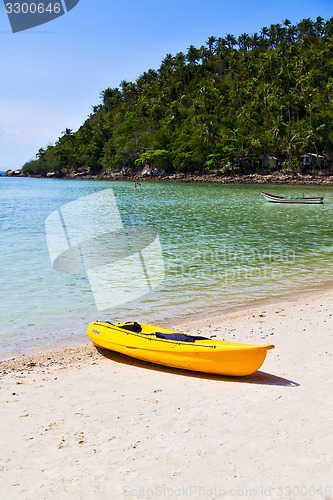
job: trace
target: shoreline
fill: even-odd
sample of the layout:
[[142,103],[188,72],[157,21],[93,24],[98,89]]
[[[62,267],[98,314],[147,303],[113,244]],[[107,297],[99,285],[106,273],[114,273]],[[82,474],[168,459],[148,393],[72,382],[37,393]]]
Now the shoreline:
[[[241,329],[237,334],[233,334],[232,337],[237,337],[237,341],[229,339],[224,335],[227,329],[226,325],[235,318],[240,321],[244,316],[253,317],[258,316],[261,310],[272,310],[276,308],[290,309],[291,312],[294,307],[305,305],[309,307],[315,307],[311,303],[315,304],[327,301],[333,303],[333,287],[330,286],[322,290],[297,292],[297,297],[293,297],[296,292],[291,292],[286,295],[261,299],[254,299],[246,303],[233,305],[209,315],[204,312],[198,314],[174,321],[168,320],[162,326],[159,322],[156,326],[160,326],[185,332],[185,333],[202,334],[208,335],[210,333],[209,329],[211,325],[222,325],[223,327],[218,338],[220,340],[240,342],[244,340]],[[68,357],[68,361],[70,365],[75,364],[72,354],[82,352],[90,356],[96,349],[86,335],[86,342],[82,339],[63,339],[53,344],[30,348],[20,354],[8,353],[8,357],[0,360],[0,379],[6,370],[24,370],[24,366],[29,367],[29,363],[46,363],[46,359],[54,362],[55,357],[63,360]],[[332,308],[332,313],[329,313],[329,318],[333,318],[333,307]],[[245,335],[246,340],[251,340],[251,336]],[[234,327],[230,331],[235,331]],[[333,319],[332,320],[332,330],[333,328]]]
[[[245,315],[254,317],[252,313],[264,309],[273,309],[277,307],[287,307],[291,303],[295,304],[312,302],[320,302],[322,298],[331,298],[333,303],[333,287],[329,286],[322,290],[297,292],[291,290],[288,294],[262,299],[253,299],[248,302],[231,305],[214,313],[201,312],[181,319],[173,320],[169,319],[162,324],[157,322],[156,326],[161,326],[186,333],[201,334],[204,330],[206,335],[210,334],[209,327],[210,324],[222,325],[229,323],[231,318],[240,318]],[[26,350],[9,352],[5,358],[0,359],[0,380],[5,371],[22,370],[29,369],[29,363],[37,364],[42,363],[48,366],[48,359],[53,364],[55,360],[63,360],[68,358],[69,364],[76,364],[71,354],[76,353],[91,356],[96,349],[88,338],[85,330],[86,341],[82,340],[83,333],[72,339],[62,339],[56,342],[39,346],[32,347]],[[235,341],[241,343],[244,341],[241,332],[237,335],[237,340],[231,340],[226,337],[218,336],[218,340],[226,340]],[[224,333],[226,329],[224,325],[223,329]],[[247,340],[251,340],[250,336]]]
[[302,498],[322,500],[332,495],[331,466],[333,456],[331,375],[333,343],[333,290],[321,293],[261,304],[183,323],[183,329],[236,342],[275,345],[259,371],[248,377],[222,377],[175,369],[151,364],[108,351],[97,350],[90,344],[49,352],[0,363],[1,401],[0,405],[1,421],[0,445],[5,452],[0,459],[2,478],[2,493],[8,498],[92,498],[124,498],[154,500],[161,488],[185,493],[168,495],[172,498],[198,498],[200,491],[210,497],[217,491],[243,491],[234,497],[245,497],[245,490],[251,490],[251,498],[260,499],[297,498],[296,488],[302,488]]
[[[238,302],[234,304],[227,304],[222,308],[216,311],[212,314],[211,310],[200,311],[194,315],[190,315],[174,319],[170,317],[161,322],[156,322],[156,326],[179,330],[188,333],[193,333],[191,327],[195,329],[197,325],[205,324],[207,316],[209,322],[223,323],[223,318],[233,315],[239,315],[253,309],[269,307],[277,303],[282,304],[286,304],[292,301],[317,299],[327,294],[333,294],[333,285],[326,285],[311,291],[303,290],[291,290],[286,294],[253,299],[245,302]],[[79,332],[71,337],[67,336],[56,341],[48,342],[26,348],[20,347],[15,350],[9,351],[0,356],[0,377],[3,366],[12,363],[20,365],[20,366],[30,362],[39,362],[39,355],[43,359],[54,354],[57,358],[62,352],[88,347],[91,344],[87,336],[86,331],[89,323],[86,323],[84,332]],[[126,321],[124,318],[118,321]],[[142,319],[143,324],[146,319]],[[237,341],[242,342],[241,338]]]
[[170,182],[193,183],[243,184],[292,185],[333,185],[333,173],[326,173],[313,175],[305,174],[275,172],[270,174],[258,174],[258,173],[242,175],[224,175],[219,172],[198,173],[188,174],[180,173],[166,174],[154,173],[148,174],[136,173],[132,174],[114,173],[105,173],[98,175],[94,175],[86,173],[74,173],[58,174],[51,172],[45,175],[33,175],[25,173],[11,171],[12,174],[5,176],[14,177],[42,178],[55,179],[53,178],[69,179],[77,179],[117,181],[135,181],[140,182],[149,181]]

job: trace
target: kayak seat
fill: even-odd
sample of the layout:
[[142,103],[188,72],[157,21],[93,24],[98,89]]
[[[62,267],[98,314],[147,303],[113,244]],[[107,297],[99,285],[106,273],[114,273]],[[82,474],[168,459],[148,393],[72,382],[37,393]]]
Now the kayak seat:
[[196,339],[197,340],[205,340],[203,339],[210,340],[205,337],[199,336],[193,336],[187,335],[180,333],[167,333],[155,332],[155,334],[156,338],[170,340],[174,340],[184,342],[189,342],[194,343]]
[[141,325],[136,322],[132,323],[131,323],[124,325],[122,325],[121,328],[123,329],[137,333],[139,333],[143,330],[142,329]]

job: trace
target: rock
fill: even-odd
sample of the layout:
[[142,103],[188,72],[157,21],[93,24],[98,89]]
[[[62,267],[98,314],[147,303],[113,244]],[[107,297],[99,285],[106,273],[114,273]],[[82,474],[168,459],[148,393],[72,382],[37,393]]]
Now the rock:
[[151,177],[151,176],[156,177],[161,176],[165,176],[165,170],[163,169],[159,169],[155,167],[152,167],[147,164],[146,164],[142,170],[138,174],[139,176],[144,177],[148,176]]
[[22,170],[20,169],[14,171],[10,169],[6,171],[5,176],[21,176],[22,174]]
[[153,167],[152,169],[149,165],[145,165],[141,172],[140,173],[141,176],[148,176],[152,175]]

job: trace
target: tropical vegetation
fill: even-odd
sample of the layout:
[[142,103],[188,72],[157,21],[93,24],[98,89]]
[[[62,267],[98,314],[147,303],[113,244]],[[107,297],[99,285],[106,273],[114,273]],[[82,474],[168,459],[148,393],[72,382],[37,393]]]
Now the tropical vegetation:
[[83,125],[75,132],[67,127],[55,144],[39,150],[36,159],[26,163],[23,170],[30,173],[63,172],[84,172],[97,173],[117,171],[134,172],[147,165],[168,172],[189,172],[209,170],[253,172],[258,171],[262,155],[278,158],[275,168],[292,171],[299,170],[298,157],[306,152],[325,156],[333,150],[333,18],[326,21],[319,16],[315,21],[304,19],[294,26],[287,18],[280,24],[273,24],[252,35],[244,33],[237,38],[231,34],[218,38],[211,36],[205,44],[198,48],[191,45],[186,53],[166,54],[158,70],[150,69],[139,76],[134,83],[123,80],[118,88],[106,88],[100,93],[101,102],[93,107],[91,113]]

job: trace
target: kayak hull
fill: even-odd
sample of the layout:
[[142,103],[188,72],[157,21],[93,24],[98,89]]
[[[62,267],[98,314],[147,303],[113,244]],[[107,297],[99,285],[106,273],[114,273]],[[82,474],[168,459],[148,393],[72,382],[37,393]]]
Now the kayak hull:
[[103,322],[90,323],[87,334],[95,346],[118,352],[134,358],[165,366],[220,375],[233,376],[244,376],[252,374],[262,366],[268,350],[275,347],[271,345],[259,346],[226,342],[209,339],[197,340],[193,343],[168,340],[155,337],[154,332],[170,333],[172,331],[159,327],[141,324],[142,334],[121,329],[124,323],[113,325]]

